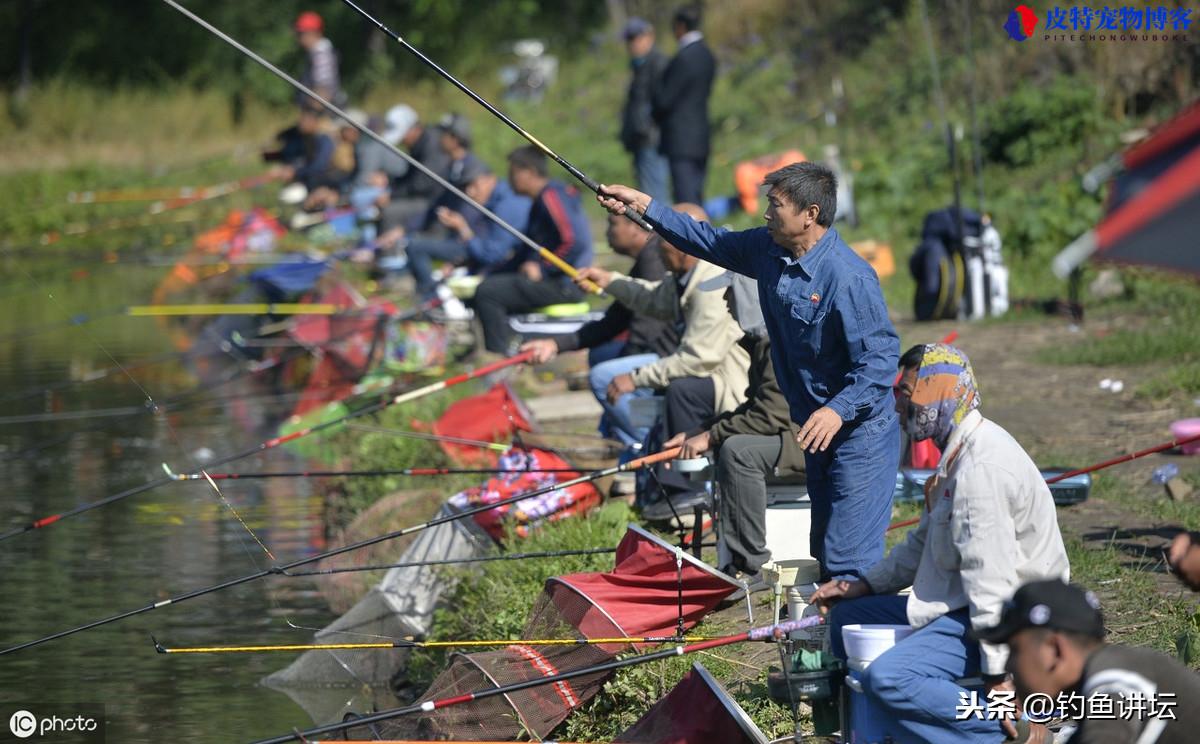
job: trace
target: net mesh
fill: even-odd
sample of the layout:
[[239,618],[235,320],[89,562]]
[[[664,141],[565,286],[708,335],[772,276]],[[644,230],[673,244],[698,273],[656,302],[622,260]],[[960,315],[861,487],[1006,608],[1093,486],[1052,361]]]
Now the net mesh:
[[[386,739],[439,739],[508,741],[524,735],[540,740],[545,737],[576,708],[584,704],[598,693],[609,673],[597,673],[562,682],[547,684],[378,724],[379,734]],[[446,670],[436,678],[422,699],[440,699],[517,683],[601,663],[612,658],[602,650],[593,646],[537,647],[516,644],[502,649],[474,654],[455,654]]]
[[[632,525],[619,547],[613,572],[569,575],[548,580],[522,635],[526,640],[670,635],[677,627],[679,603],[682,597],[685,628],[692,626],[722,598],[737,588],[731,579],[687,560],[678,570],[674,548]],[[609,673],[603,672],[405,717],[378,725],[378,736],[395,739],[511,740],[520,735],[543,739],[575,709],[585,704],[599,692]],[[627,643],[571,646],[536,646],[517,643],[502,649],[472,654],[457,654],[420,699],[434,700],[485,690],[599,664],[635,647]]]
[[[389,570],[382,581],[340,618],[316,634],[316,642],[333,643],[365,642],[429,635],[433,612],[439,597],[452,586],[438,566],[414,566]],[[409,652],[404,649],[391,650],[340,651],[318,650],[305,652],[286,668],[266,677],[264,684],[276,688],[318,685],[386,685],[404,665]],[[491,542],[470,520],[460,519],[423,530],[404,551],[397,562],[404,563],[434,560],[477,557],[490,549]],[[443,517],[452,514],[455,510],[446,504],[437,515]]]

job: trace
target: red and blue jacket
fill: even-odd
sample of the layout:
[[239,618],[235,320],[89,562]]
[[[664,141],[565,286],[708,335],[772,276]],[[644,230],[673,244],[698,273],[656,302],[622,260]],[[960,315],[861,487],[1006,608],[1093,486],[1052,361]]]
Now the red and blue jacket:
[[[576,188],[552,179],[534,200],[530,211],[526,233],[533,242],[553,252],[571,266],[578,268],[589,266],[593,263],[593,248],[590,236],[590,229],[579,192]],[[517,265],[525,261],[536,260],[541,263],[544,276],[549,279],[566,279],[564,274],[527,246],[523,246],[513,263]]]

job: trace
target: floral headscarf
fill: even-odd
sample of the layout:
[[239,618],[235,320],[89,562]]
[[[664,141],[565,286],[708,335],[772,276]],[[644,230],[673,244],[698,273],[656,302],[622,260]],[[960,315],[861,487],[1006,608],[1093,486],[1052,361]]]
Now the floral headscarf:
[[980,406],[981,398],[973,371],[965,353],[955,347],[942,344],[926,345],[909,406],[903,425],[908,434],[915,440],[932,438],[939,448],[944,450],[952,433],[969,412]]

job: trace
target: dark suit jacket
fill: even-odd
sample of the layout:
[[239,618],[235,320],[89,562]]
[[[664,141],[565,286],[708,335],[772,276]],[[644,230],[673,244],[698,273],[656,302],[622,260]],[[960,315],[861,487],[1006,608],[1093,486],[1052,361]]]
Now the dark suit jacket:
[[659,150],[669,158],[685,158],[704,159],[709,155],[710,133],[708,114],[708,100],[715,74],[716,60],[702,38],[684,47],[671,59],[663,73],[654,94],[653,113],[661,132]]
[[653,96],[659,80],[667,64],[667,58],[654,47],[644,58],[632,63],[632,75],[622,115],[620,139],[627,151],[634,152],[644,147],[656,147],[659,143],[659,132],[653,117]]

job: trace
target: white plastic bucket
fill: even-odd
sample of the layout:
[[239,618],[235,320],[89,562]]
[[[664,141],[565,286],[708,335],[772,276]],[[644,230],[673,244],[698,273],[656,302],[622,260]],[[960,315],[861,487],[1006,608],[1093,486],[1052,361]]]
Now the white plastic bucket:
[[899,642],[913,633],[914,629],[907,625],[854,624],[842,627],[843,641],[847,658],[856,660],[865,666]]

